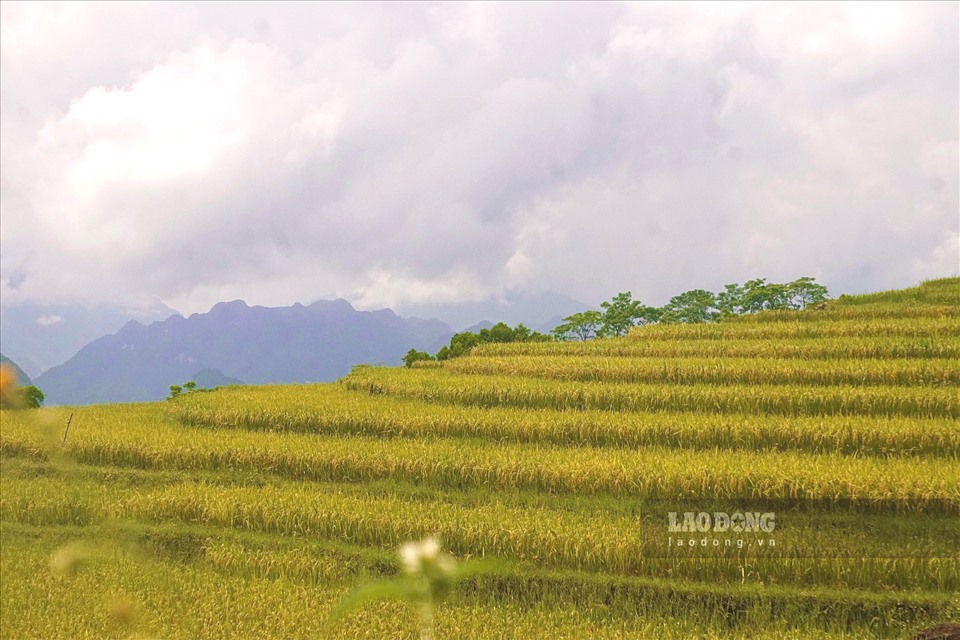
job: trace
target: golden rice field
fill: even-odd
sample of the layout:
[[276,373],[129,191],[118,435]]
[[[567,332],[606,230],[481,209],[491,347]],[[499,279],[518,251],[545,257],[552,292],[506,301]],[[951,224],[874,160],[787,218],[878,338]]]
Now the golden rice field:
[[[435,613],[434,638],[906,638],[935,623],[960,619],[960,279],[943,279],[906,291],[843,298],[818,311],[764,313],[709,325],[641,327],[624,338],[585,342],[484,345],[467,357],[408,369],[362,366],[336,384],[235,387],[156,403],[3,411],[0,427],[1,636],[17,638],[419,638],[422,630],[416,606],[397,600],[367,602],[338,621],[327,615],[355,585],[397,575],[399,545],[433,535],[460,560],[483,559],[486,569],[465,579]],[[724,514],[773,514],[772,530],[670,530],[686,512],[721,520]]]

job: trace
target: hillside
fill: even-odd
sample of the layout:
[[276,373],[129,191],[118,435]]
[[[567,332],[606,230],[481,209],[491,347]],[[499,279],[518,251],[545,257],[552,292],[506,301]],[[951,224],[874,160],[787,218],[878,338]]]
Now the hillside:
[[129,308],[107,303],[10,303],[4,299],[0,305],[0,343],[4,353],[16,361],[35,378],[52,367],[63,363],[91,341],[119,330],[132,319],[146,324],[168,318],[177,312],[158,301],[145,308]]
[[74,424],[63,448],[25,412],[5,413],[0,427],[3,606],[5,636],[92,637],[117,632],[116,601],[140,612],[130,631],[160,637],[416,638],[420,633],[416,608],[397,601],[368,603],[330,629],[324,616],[354,584],[397,573],[399,545],[434,534],[457,558],[499,558],[498,569],[467,579],[436,613],[436,638],[908,638],[927,626],[960,617],[960,429],[960,278],[869,299],[841,299],[820,310],[763,313],[718,324],[643,327],[622,338],[587,342],[489,344],[460,359],[407,368],[360,366],[335,384],[240,387],[153,404],[43,409],[44,425]]
[[0,364],[5,364],[13,369],[17,377],[17,381],[20,386],[30,386],[32,383],[29,377],[18,364],[0,352]]
[[315,302],[309,306],[297,305],[279,308],[251,307],[239,300],[215,305],[208,313],[174,317],[146,326],[132,320],[118,332],[91,342],[65,364],[52,368],[36,379],[51,404],[80,404],[161,400],[168,394],[168,387],[194,378],[203,369],[218,369],[220,379],[235,379],[250,384],[333,381],[347,373],[353,365],[363,363],[398,364],[409,348],[436,348],[451,336],[450,328],[440,322],[399,318],[389,310],[358,312],[345,300]]
[[955,306],[960,305],[960,288],[957,283],[960,279],[953,277],[927,281],[915,287],[905,289],[879,292],[859,295],[843,295],[831,304],[842,306],[871,305],[884,303],[898,305],[908,304],[937,305]]

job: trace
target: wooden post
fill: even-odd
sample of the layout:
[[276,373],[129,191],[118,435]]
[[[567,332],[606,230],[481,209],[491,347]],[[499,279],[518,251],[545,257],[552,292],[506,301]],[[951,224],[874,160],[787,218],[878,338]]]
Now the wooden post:
[[67,437],[70,425],[72,421],[73,413],[71,412],[70,416],[69,416],[63,436],[62,443],[62,445],[65,444]]

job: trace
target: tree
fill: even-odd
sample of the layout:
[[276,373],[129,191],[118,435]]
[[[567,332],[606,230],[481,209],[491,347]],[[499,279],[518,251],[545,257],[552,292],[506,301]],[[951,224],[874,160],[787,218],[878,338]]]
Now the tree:
[[16,370],[5,363],[0,363],[0,408],[16,409],[39,408],[45,399],[43,392],[35,386],[31,385],[24,387],[19,386]]
[[744,298],[746,291],[744,287],[735,283],[725,285],[724,290],[718,293],[715,298],[716,307],[719,312],[721,317],[727,317],[744,313]]
[[480,334],[469,332],[463,332],[452,335],[449,345],[441,348],[436,355],[436,360],[445,360],[451,358],[465,356],[475,346],[481,342],[481,338]]
[[809,305],[825,301],[828,296],[826,287],[817,283],[810,277],[803,277],[787,284],[767,283],[764,278],[747,281],[744,285],[734,284],[727,284],[724,290],[716,295],[716,306],[722,317],[769,310],[802,309]]
[[547,342],[553,340],[553,336],[535,331],[531,330],[521,323],[516,326],[513,331],[514,335],[513,342]]
[[712,292],[696,288],[673,297],[661,310],[660,322],[667,324],[711,322],[717,318],[720,313],[717,308],[716,298]]
[[22,395],[25,408],[39,408],[45,400],[45,394],[37,387],[33,385],[22,388]]
[[435,359],[428,352],[418,351],[412,348],[411,348],[402,359],[406,367],[412,367],[415,362],[422,361],[430,361]]
[[506,323],[500,322],[493,326],[488,330],[485,329],[480,332],[481,338],[481,342],[504,343],[514,342],[514,331]]
[[167,399],[170,400],[179,397],[179,396],[197,392],[207,392],[215,390],[215,388],[198,388],[195,381],[191,380],[181,385],[173,385],[169,386],[170,394]]
[[452,337],[450,343],[450,357],[460,357],[466,355],[475,346],[481,341],[480,335],[470,332],[461,332]]
[[582,341],[595,337],[602,324],[603,318],[601,311],[589,310],[568,316],[562,319],[563,323],[554,328],[551,332],[558,340],[578,339]]
[[8,409],[35,409],[40,407],[45,399],[45,394],[36,386],[31,385],[24,387],[7,387],[0,397],[0,407]]
[[816,283],[814,278],[810,277],[802,277],[786,285],[788,298],[790,306],[795,309],[803,309],[811,305],[818,304],[825,301],[830,297],[826,286]]
[[773,283],[767,283],[765,278],[748,281],[744,284],[743,313],[754,313],[766,310],[781,310],[790,308],[788,294],[786,285]]
[[451,337],[449,345],[443,347],[437,352],[435,359],[440,361],[467,355],[471,349],[479,344],[490,343],[530,342],[550,340],[550,337],[532,330],[522,324],[518,324],[516,328],[511,328],[506,324],[501,322],[489,328],[481,329],[478,333],[466,332],[457,333]]
[[597,336],[623,336],[634,326],[654,322],[659,315],[657,309],[643,305],[641,301],[633,299],[630,291],[618,293],[611,301],[601,303],[602,313],[602,321],[601,326],[597,332]]
[[521,323],[512,330],[512,342],[524,342],[535,341],[538,336],[543,336],[537,332],[533,331]]

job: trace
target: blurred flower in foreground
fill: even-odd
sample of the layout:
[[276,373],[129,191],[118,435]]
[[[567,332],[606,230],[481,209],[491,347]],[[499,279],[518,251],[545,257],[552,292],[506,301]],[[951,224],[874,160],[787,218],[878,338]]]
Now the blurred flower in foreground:
[[400,549],[399,553],[405,572],[411,576],[419,576],[427,579],[434,587],[450,581],[454,576],[456,569],[456,563],[453,557],[448,554],[441,553],[439,541],[435,538],[429,537],[418,543],[412,542],[404,544]]
[[34,385],[23,387],[19,386],[16,370],[3,362],[0,366],[0,408],[10,408],[14,409],[25,408],[39,408],[46,396]]
[[9,386],[16,382],[16,374],[12,368],[5,364],[0,364],[0,392],[5,393]]
[[131,626],[135,623],[138,616],[138,610],[136,604],[129,598],[123,595],[117,595],[110,600],[107,607],[110,618],[119,625],[125,627]]
[[0,364],[0,406],[6,407],[12,404],[18,396],[17,389],[18,389],[17,376],[13,368],[5,364]]
[[50,567],[54,574],[64,576],[72,576],[86,563],[89,558],[89,552],[84,548],[75,544],[70,544],[59,548],[52,553],[50,560]]
[[474,575],[500,570],[500,562],[477,560],[459,563],[449,554],[443,552],[439,541],[434,537],[428,537],[421,541],[405,543],[398,551],[401,564],[401,573],[394,578],[361,585],[349,592],[330,614],[330,623],[334,623],[356,608],[369,601],[385,599],[402,599],[417,605],[419,610],[421,625],[421,639],[428,640],[433,637],[434,615],[435,607],[451,593],[457,582]]
[[423,571],[424,563],[435,561],[439,554],[439,543],[436,538],[430,537],[420,542],[413,542],[407,543],[401,546],[399,553],[405,569],[408,573],[415,574]]
[[400,548],[399,553],[405,573],[410,581],[411,597],[419,603],[421,622],[421,637],[426,640],[432,638],[434,610],[435,606],[450,593],[456,574],[457,564],[451,555],[441,553],[439,541],[433,537],[428,537],[422,541],[406,543]]

